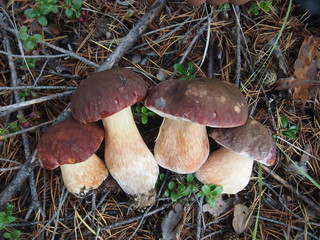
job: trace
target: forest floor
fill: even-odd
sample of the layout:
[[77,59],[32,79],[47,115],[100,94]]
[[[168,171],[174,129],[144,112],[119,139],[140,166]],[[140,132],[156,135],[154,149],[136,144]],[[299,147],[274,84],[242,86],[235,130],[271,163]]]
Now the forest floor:
[[[306,16],[293,16],[294,5],[288,0],[274,1],[269,11],[259,10],[257,16],[251,12],[253,2],[238,7],[214,8],[204,4],[195,8],[184,1],[167,1],[160,10],[152,13],[152,20],[144,33],[131,31],[138,22],[151,20],[143,17],[155,1],[114,1],[92,0],[82,2],[81,11],[77,9],[77,1],[72,2],[70,9],[81,16],[80,20],[75,17],[68,19],[64,9],[69,1],[1,1],[0,16],[0,105],[0,183],[2,209],[9,203],[13,208],[0,213],[0,238],[20,232],[20,239],[161,239],[164,232],[176,238],[163,237],[168,239],[320,239],[320,111],[319,76],[320,58],[317,49],[319,45],[320,27],[305,25]],[[183,176],[161,169],[163,179],[157,183],[157,198],[154,204],[143,211],[137,211],[132,206],[132,202],[112,180],[108,179],[98,191],[86,198],[78,198],[67,191],[64,187],[59,169],[49,171],[36,166],[35,151],[41,136],[69,105],[74,89],[86,78],[100,67],[112,54],[118,59],[105,67],[126,67],[134,70],[153,86],[164,80],[179,77],[174,71],[174,64],[179,63],[185,66],[192,63],[196,77],[211,77],[237,84],[249,102],[249,116],[266,126],[277,143],[277,162],[272,168],[254,164],[250,181],[246,188],[235,195],[223,195],[214,209],[209,209],[201,197],[191,196],[178,204],[169,197],[163,197],[169,181],[183,180]],[[141,134],[152,151],[162,118],[158,116],[150,116],[146,124],[141,123],[141,114],[134,109],[134,116]],[[43,16],[39,13],[38,20],[24,14],[27,9],[35,9],[44,2],[58,7],[51,7],[53,12]],[[241,204],[246,205],[244,216],[237,217],[234,210]],[[162,223],[170,212],[169,228]],[[103,158],[103,147],[96,153]],[[3,219],[5,214],[16,217]],[[138,40],[133,43],[128,34]],[[176,216],[172,216],[172,208],[176,209]],[[163,1],[156,1],[159,9]],[[13,182],[20,173],[22,178]],[[217,146],[211,142],[212,150]],[[120,43],[125,47],[118,49]]]

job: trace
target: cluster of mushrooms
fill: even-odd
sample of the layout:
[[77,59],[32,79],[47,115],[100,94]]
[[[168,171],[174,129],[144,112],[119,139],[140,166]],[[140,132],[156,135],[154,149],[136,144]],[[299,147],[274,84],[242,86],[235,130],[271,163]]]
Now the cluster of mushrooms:
[[[256,120],[248,120],[248,108],[246,99],[235,85],[215,79],[205,78],[198,78],[187,80],[165,80],[148,91],[148,84],[137,73],[125,68],[115,68],[95,73],[83,81],[74,93],[71,103],[72,118],[60,122],[53,126],[42,136],[38,145],[38,158],[42,167],[46,169],[53,169],[60,166],[65,185],[69,191],[78,196],[84,196],[96,189],[107,178],[110,173],[125,193],[133,197],[138,207],[144,207],[149,205],[155,200],[155,192],[154,188],[159,174],[159,166],[180,174],[195,173],[198,180],[205,184],[223,185],[224,193],[234,194],[241,190],[248,184],[254,160],[270,166],[276,162],[276,149],[274,141],[266,128]],[[138,130],[133,117],[130,106],[142,100],[147,108],[164,118],[155,145],[153,154],[146,145]],[[210,137],[222,146],[219,150],[210,153],[207,126]],[[95,153],[105,138],[105,147],[104,162]],[[95,122],[102,119],[104,132]]]

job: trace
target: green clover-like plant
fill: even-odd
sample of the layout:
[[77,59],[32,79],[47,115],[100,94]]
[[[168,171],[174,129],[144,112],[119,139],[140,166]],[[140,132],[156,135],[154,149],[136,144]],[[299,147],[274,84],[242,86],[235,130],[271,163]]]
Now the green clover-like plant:
[[135,107],[134,105],[132,109],[134,113],[134,116],[141,120],[142,125],[143,124],[147,124],[149,120],[149,117],[151,117],[155,116],[155,113],[151,111],[147,108],[143,106],[139,105],[136,105]]
[[4,238],[15,240],[19,240],[20,238],[20,231],[15,229],[10,229],[12,228],[7,229],[7,226],[11,223],[15,221],[16,219],[13,215],[12,217],[13,205],[11,204],[7,205],[7,206],[5,211],[1,211],[0,214],[0,230],[6,229],[9,232],[5,232],[3,235]]
[[29,8],[24,11],[24,15],[30,18],[36,18],[38,22],[41,26],[47,26],[48,22],[47,18],[45,17],[50,13],[52,13],[57,14],[59,10],[57,4],[58,0],[36,0],[36,4],[34,8]]
[[66,0],[65,14],[68,19],[73,19],[74,17],[79,19],[80,18],[81,18],[82,0]]
[[187,69],[184,65],[177,63],[178,64],[174,64],[174,69],[177,74],[180,75],[180,79],[183,80],[188,80],[194,78],[195,78],[194,70],[194,65],[191,61],[190,63],[189,61]]
[[272,0],[263,0],[265,1],[260,1],[252,3],[252,4],[248,10],[248,13],[251,14],[255,15],[256,16],[260,14],[260,11],[268,12],[270,11],[270,7],[272,4]]
[[42,38],[43,37],[39,34],[35,34],[31,36],[27,33],[27,28],[26,26],[22,26],[19,31],[19,40],[20,38],[23,42],[24,47],[28,49],[29,50],[33,50],[36,46],[37,43],[41,42]]
[[287,137],[292,140],[296,140],[296,135],[295,135],[298,130],[298,129],[297,125],[290,125],[288,119],[285,115],[282,115],[281,118],[281,123],[282,127],[281,134]]

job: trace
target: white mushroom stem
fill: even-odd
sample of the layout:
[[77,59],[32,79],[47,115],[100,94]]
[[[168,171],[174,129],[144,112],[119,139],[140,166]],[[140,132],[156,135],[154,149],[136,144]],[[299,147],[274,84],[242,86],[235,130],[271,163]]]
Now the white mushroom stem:
[[202,166],[196,173],[197,179],[203,183],[209,185],[214,184],[223,186],[223,193],[234,194],[244,189],[249,182],[252,170],[253,163],[253,159],[246,157],[230,150],[226,148],[222,148],[218,150],[213,152],[212,152],[206,162]]
[[105,130],[105,158],[106,164],[111,174],[126,194],[133,195],[147,194],[151,190],[153,190],[159,174],[159,168],[155,160],[153,155],[146,145],[141,136],[134,121],[130,106],[109,117],[103,119],[103,123]]
[[108,171],[105,164],[103,160],[99,158],[95,153],[89,158],[82,162],[74,164],[65,164],[60,166],[64,183],[67,189],[71,192],[77,195],[85,195],[91,190],[98,188],[103,181],[108,175]]
[[156,142],[154,151],[155,157],[159,165],[174,172],[182,174],[192,173],[198,170],[206,160],[209,154],[209,144],[207,132],[205,126],[187,121],[175,120],[167,118],[164,118],[163,122],[160,128]]

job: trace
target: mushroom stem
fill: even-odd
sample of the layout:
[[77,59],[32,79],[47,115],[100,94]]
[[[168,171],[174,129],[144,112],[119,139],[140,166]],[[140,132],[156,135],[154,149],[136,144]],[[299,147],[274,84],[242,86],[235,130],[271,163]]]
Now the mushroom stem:
[[105,131],[105,158],[106,164],[111,174],[118,183],[125,193],[132,195],[137,195],[146,194],[150,191],[153,190],[159,174],[159,168],[155,160],[153,155],[146,145],[141,136],[134,121],[130,107],[128,107],[115,114],[106,118],[102,119]]
[[100,159],[95,153],[85,161],[79,163],[71,164],[65,164],[60,166],[64,183],[67,189],[71,192],[77,195],[81,196],[85,196],[90,190],[98,188],[103,181],[108,175],[108,171],[102,159]]
[[162,125],[161,125],[154,149],[155,157],[159,165],[172,171],[183,174],[192,173],[198,170],[208,157],[209,153],[209,144],[207,132],[205,126],[187,121],[183,121],[166,118],[164,118]]
[[196,173],[197,179],[204,184],[210,185],[212,184],[219,185],[223,185],[223,193],[234,194],[240,191],[245,188],[249,181],[251,175],[253,163],[253,159],[246,157],[230,150],[226,148],[222,148],[218,150],[211,153],[207,160]]

